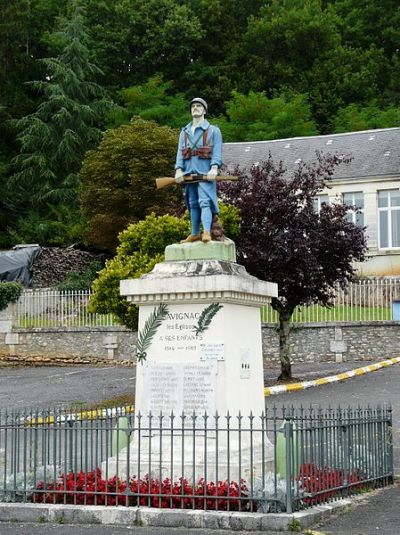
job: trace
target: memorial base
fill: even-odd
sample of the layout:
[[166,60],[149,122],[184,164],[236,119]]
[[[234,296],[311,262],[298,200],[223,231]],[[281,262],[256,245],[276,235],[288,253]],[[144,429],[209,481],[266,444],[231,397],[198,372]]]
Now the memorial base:
[[[247,478],[268,470],[272,457],[272,447],[262,428],[260,417],[265,410],[260,305],[268,303],[272,296],[277,296],[277,285],[250,276],[243,267],[225,258],[235,259],[233,241],[214,246],[215,252],[221,258],[207,259],[181,259],[157,264],[151,272],[138,279],[121,281],[121,295],[125,295],[130,302],[139,305],[139,318],[135,406],[136,424],[132,428],[131,444],[108,462],[108,474],[129,472],[131,476],[136,475],[154,474],[158,477],[233,479]],[[190,254],[196,256],[210,250],[202,243],[190,248],[178,245],[171,248],[175,258],[186,258]],[[162,423],[156,424],[159,414],[169,415]],[[176,420],[168,428],[171,412]],[[137,422],[138,416],[142,420],[138,428]],[[184,424],[179,419],[185,414]]]
[[106,469],[110,475],[117,475],[121,478],[136,477],[142,479],[148,475],[151,479],[162,480],[169,478],[172,482],[184,477],[191,485],[195,484],[201,479],[208,481],[232,481],[239,482],[243,480],[248,483],[261,475],[273,471],[273,448],[263,429],[254,428],[251,432],[247,429],[238,431],[237,426],[233,429],[198,431],[190,430],[190,423],[186,432],[178,431],[172,433],[167,427],[162,432],[158,431],[151,434],[137,432],[133,434],[130,444],[103,464],[103,473]]

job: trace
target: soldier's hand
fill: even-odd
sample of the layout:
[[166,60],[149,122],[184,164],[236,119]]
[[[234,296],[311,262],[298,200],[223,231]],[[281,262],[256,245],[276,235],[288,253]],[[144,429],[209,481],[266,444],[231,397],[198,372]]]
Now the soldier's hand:
[[208,173],[205,178],[208,180],[213,181],[211,180],[216,180],[216,179],[218,172],[218,166],[214,165],[213,165]]
[[179,184],[183,182],[184,181],[184,177],[182,169],[177,169],[175,175],[175,182]]

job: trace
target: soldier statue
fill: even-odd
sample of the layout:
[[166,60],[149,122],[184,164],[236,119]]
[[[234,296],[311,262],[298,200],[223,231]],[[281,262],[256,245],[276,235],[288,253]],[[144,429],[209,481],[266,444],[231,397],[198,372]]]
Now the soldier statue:
[[[183,128],[180,135],[175,168],[175,182],[180,183],[185,182],[185,176],[191,175],[192,183],[185,183],[185,201],[190,213],[191,227],[191,234],[180,243],[190,243],[200,240],[204,243],[211,242],[211,228],[213,219],[219,212],[217,196],[216,181],[219,170],[222,164],[221,156],[222,150],[222,138],[220,130],[217,126],[211,124],[205,119],[205,115],[208,110],[207,102],[203,98],[196,97],[190,103],[190,110],[193,120]],[[200,224],[204,230],[200,233]]]

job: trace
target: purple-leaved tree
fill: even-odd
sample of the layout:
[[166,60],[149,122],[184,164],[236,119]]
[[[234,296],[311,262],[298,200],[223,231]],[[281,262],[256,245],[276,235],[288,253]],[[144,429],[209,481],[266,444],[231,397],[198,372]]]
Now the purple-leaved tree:
[[313,209],[313,198],[323,189],[329,186],[335,167],[349,162],[352,158],[317,154],[314,162],[300,163],[297,168],[289,172],[283,168],[282,163],[275,164],[270,155],[268,160],[251,168],[250,173],[244,174],[239,171],[240,179],[234,183],[225,184],[219,189],[222,199],[239,208],[241,213],[241,232],[237,240],[238,260],[253,276],[278,283],[279,297],[272,299],[272,307],[278,312],[281,371],[279,379],[286,380],[291,378],[291,364],[289,350],[290,319],[297,306],[317,303],[327,306],[331,305],[335,286],[345,287],[355,276],[354,261],[363,261],[366,248],[365,230],[348,221],[346,214],[349,207],[339,203],[323,204],[319,214]]

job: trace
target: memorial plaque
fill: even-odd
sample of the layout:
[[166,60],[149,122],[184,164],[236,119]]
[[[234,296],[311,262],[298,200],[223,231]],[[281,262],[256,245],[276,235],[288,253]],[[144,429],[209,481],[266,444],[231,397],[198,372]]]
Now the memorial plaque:
[[212,414],[216,411],[216,363],[211,362],[193,363],[188,362],[182,363],[172,362],[173,363],[150,362],[144,365],[143,374],[144,410],[145,414],[151,411],[154,416],[161,412],[167,416],[173,411],[177,416],[183,412],[190,414],[194,412],[201,414],[207,413]]
[[224,361],[224,343],[220,342],[218,343],[200,343],[200,360],[211,360]]

